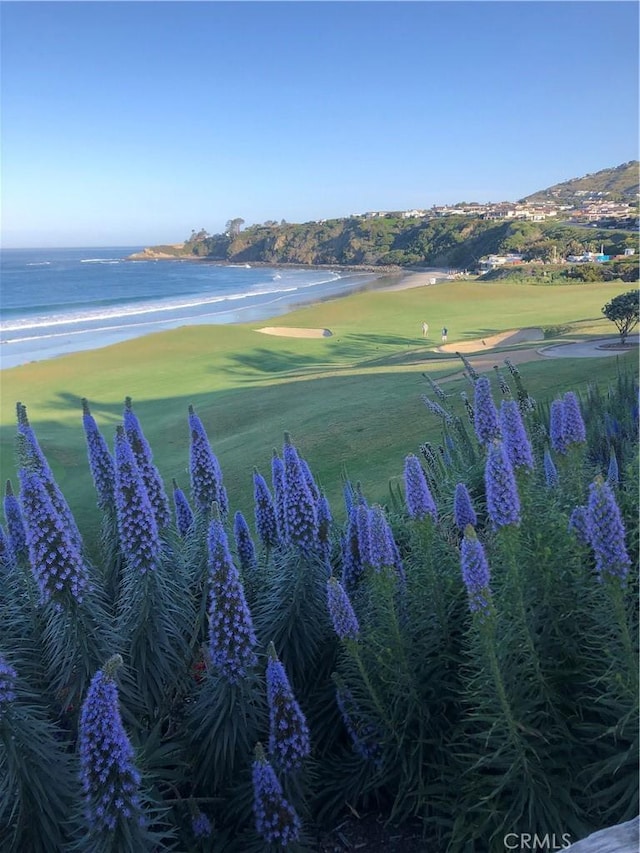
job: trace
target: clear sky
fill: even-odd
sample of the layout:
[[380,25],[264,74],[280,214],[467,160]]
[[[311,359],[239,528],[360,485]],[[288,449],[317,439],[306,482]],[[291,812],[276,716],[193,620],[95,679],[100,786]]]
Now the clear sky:
[[4,246],[145,245],[183,240],[193,228],[221,232],[227,219],[243,217],[247,224],[272,219],[299,222],[371,210],[404,209],[458,201],[514,200],[549,185],[638,158],[638,5],[634,2],[2,2],[2,240]]

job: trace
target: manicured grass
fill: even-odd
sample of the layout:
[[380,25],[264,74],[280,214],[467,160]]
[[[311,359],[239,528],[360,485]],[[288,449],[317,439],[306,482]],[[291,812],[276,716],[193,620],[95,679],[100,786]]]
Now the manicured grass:
[[[600,308],[608,299],[628,289],[628,284],[597,284],[548,288],[457,282],[391,293],[367,292],[302,309],[277,320],[277,325],[331,328],[335,336],[316,340],[270,337],[253,331],[269,322],[238,326],[199,326],[153,335],[107,348],[3,371],[1,392],[0,463],[2,476],[14,478],[15,401],[22,401],[62,488],[84,530],[96,517],[93,489],[87,467],[79,399],[85,395],[110,444],[121,415],[124,396],[130,395],[166,482],[175,476],[183,487],[188,487],[188,452],[187,407],[191,402],[202,419],[221,463],[233,508],[251,512],[251,471],[255,464],[268,476],[272,447],[281,447],[283,430],[288,429],[338,511],[343,467],[352,479],[360,479],[371,500],[384,500],[390,479],[401,475],[403,457],[425,440],[438,441],[439,424],[423,407],[419,395],[430,391],[421,374],[426,369],[434,379],[459,373],[459,360],[427,353],[420,331],[421,320],[429,321],[432,339],[446,323],[450,341],[480,337],[502,330],[527,326],[563,326],[577,321],[599,336],[615,332],[611,324],[600,316]],[[615,375],[616,358],[551,360],[520,368],[534,398],[552,396],[555,390],[583,386],[595,377],[602,382]],[[460,379],[447,387],[454,393],[465,387]],[[633,356],[624,356],[624,362],[634,364]]]

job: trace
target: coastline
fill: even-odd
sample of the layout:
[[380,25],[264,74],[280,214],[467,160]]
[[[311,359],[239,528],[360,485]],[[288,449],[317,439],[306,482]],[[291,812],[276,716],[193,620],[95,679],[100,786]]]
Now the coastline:
[[[133,325],[120,329],[99,329],[93,337],[80,332],[69,331],[54,341],[44,338],[34,343],[32,349],[12,351],[11,345],[4,344],[0,363],[0,372],[29,364],[45,362],[75,353],[97,350],[129,340],[145,337],[175,328],[186,328],[202,325],[215,325],[261,324],[276,318],[284,318],[293,311],[313,305],[335,300],[357,293],[376,290],[383,292],[403,290],[431,283],[435,274],[439,280],[446,277],[442,270],[426,271],[404,270],[400,268],[388,268],[357,266],[280,264],[276,266],[260,262],[254,266],[272,269],[325,270],[337,273],[344,279],[344,288],[338,292],[323,294],[311,294],[292,303],[281,298],[259,306],[251,306],[246,309],[232,308],[213,317],[206,315],[195,316],[188,322],[157,324],[152,328],[142,328],[145,324]],[[214,262],[208,259],[183,259],[168,257],[160,260],[192,260],[224,266],[230,266],[225,262]],[[359,277],[367,277],[363,282]]]

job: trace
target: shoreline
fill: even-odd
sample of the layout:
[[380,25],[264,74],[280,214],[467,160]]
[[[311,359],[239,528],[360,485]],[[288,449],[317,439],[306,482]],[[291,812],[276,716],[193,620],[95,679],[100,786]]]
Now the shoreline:
[[[256,267],[272,269],[330,270],[351,281],[346,281],[344,291],[322,295],[311,295],[293,304],[287,304],[281,312],[277,310],[278,299],[261,306],[249,306],[243,316],[243,309],[233,308],[212,317],[200,315],[193,317],[190,322],[179,322],[144,330],[131,326],[119,329],[103,329],[91,340],[87,340],[91,332],[69,331],[60,335],[60,344],[48,344],[46,336],[33,343],[41,343],[41,349],[28,352],[11,352],[11,344],[4,344],[0,366],[0,373],[19,367],[50,361],[81,352],[89,352],[113,346],[119,343],[158,334],[171,329],[208,325],[212,326],[225,325],[263,324],[275,318],[284,319],[292,312],[318,304],[341,299],[347,296],[368,291],[392,292],[427,285],[433,276],[430,272],[389,268],[356,266],[283,264],[275,265],[260,263]],[[357,276],[369,276],[368,280],[359,283]],[[199,262],[213,263],[208,259],[194,259]],[[219,266],[231,266],[227,263],[212,262]],[[165,258],[169,260],[183,261],[176,258]]]

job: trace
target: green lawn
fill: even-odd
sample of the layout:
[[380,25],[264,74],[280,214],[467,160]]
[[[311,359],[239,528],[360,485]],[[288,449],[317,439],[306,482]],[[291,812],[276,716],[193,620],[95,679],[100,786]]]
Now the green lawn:
[[[281,446],[283,431],[288,428],[338,511],[340,474],[344,465],[353,479],[361,479],[370,499],[385,499],[389,479],[401,474],[404,455],[416,450],[419,441],[438,439],[438,423],[423,407],[419,395],[430,390],[420,374],[426,369],[434,379],[459,373],[459,360],[427,352],[442,325],[448,325],[450,342],[526,326],[556,327],[579,323],[580,333],[606,335],[616,331],[599,313],[603,303],[629,289],[628,284],[591,284],[544,288],[522,285],[455,282],[398,292],[368,292],[308,307],[272,321],[236,326],[197,326],[153,335],[102,349],[2,371],[0,395],[0,464],[2,476],[14,478],[15,401],[22,400],[62,488],[84,528],[96,517],[81,425],[80,399],[85,395],[110,444],[125,395],[130,395],[164,477],[188,486],[188,453],[187,406],[192,403],[203,420],[221,463],[233,508],[251,511],[251,472],[254,464],[269,475],[271,448]],[[603,382],[615,374],[617,358],[550,360],[520,368],[534,398],[544,398],[561,389],[582,387],[595,377]],[[334,337],[313,340],[281,338],[257,334],[254,329],[270,324],[330,328]],[[423,319],[430,323],[432,339],[426,348],[419,329]],[[458,380],[447,386],[452,392],[466,387]],[[624,356],[625,363],[635,364],[634,356]]]

